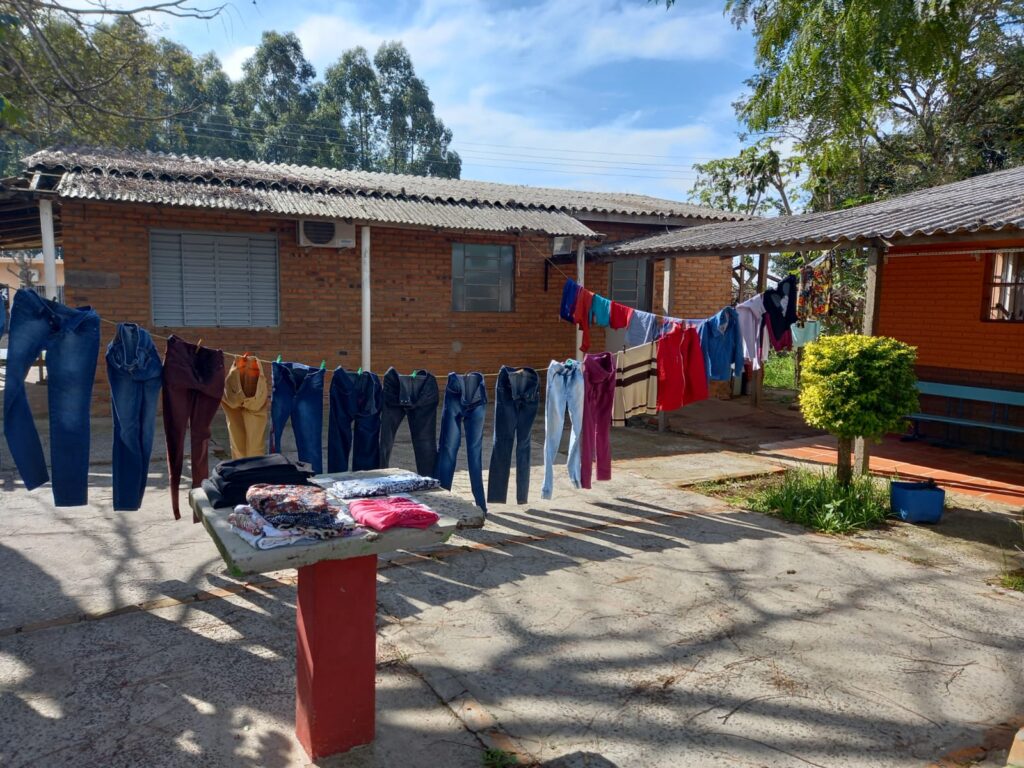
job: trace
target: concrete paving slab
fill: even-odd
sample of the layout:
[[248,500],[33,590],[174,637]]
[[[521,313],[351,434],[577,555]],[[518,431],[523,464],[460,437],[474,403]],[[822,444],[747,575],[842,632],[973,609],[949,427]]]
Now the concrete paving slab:
[[[103,766],[107,768],[220,766],[270,768],[311,765],[294,735],[294,590],[285,588],[266,595],[253,594],[24,634],[0,639],[0,709],[5,715],[0,734],[0,764],[13,768],[25,766]],[[377,743],[316,764],[325,768],[480,766],[481,746],[402,659],[385,656],[377,665],[378,708]]]

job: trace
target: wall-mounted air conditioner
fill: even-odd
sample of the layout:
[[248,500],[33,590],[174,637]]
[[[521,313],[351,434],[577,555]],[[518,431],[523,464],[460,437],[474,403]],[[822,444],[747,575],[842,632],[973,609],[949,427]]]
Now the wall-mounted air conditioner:
[[339,220],[302,219],[298,223],[298,242],[301,247],[317,247],[343,249],[355,247],[355,225]]
[[561,255],[570,254],[573,252],[571,236],[557,236],[552,238],[552,255]]

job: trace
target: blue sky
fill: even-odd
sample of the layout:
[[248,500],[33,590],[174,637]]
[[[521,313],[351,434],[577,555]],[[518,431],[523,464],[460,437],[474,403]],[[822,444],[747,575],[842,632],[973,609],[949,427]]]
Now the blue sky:
[[177,20],[159,31],[199,52],[214,51],[234,78],[264,30],[293,31],[299,36],[306,54],[321,74],[346,49],[360,44],[372,52],[383,40],[401,40],[410,51],[418,73],[428,85],[438,114],[454,132],[454,145],[463,157],[463,177],[512,183],[637,192],[684,200],[693,180],[692,163],[737,152],[739,145],[732,103],[743,91],[743,81],[752,74],[752,39],[748,30],[736,30],[722,12],[722,0],[679,0],[671,10],[644,0],[356,0],[351,2],[239,0],[214,21]]

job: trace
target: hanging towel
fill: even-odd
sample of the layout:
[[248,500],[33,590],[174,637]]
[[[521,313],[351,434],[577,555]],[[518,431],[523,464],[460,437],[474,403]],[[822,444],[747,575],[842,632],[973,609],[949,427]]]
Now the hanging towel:
[[820,334],[820,322],[816,320],[807,320],[806,322],[794,324],[791,329],[792,339],[794,348],[800,348],[818,339]]
[[608,327],[610,323],[611,302],[606,297],[595,294],[592,302],[591,317],[591,321],[594,325],[602,327]]
[[657,370],[657,343],[648,343],[618,352],[616,356],[616,380],[612,424],[620,427],[625,426],[627,418],[656,413],[658,387]]
[[627,328],[630,324],[634,310],[627,305],[613,301],[611,304],[610,319],[610,328],[617,329]]
[[568,322],[574,322],[574,311],[580,288],[579,284],[570,278],[567,278],[563,288],[560,309],[560,318]]

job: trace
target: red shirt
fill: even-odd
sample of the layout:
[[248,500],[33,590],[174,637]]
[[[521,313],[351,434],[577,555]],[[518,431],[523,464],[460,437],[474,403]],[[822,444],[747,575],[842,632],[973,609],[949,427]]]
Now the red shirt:
[[684,332],[681,325],[674,324],[671,330],[657,341],[657,377],[658,381],[657,408],[659,412],[676,410],[684,404],[685,377],[683,368],[682,347]]
[[582,339],[580,350],[586,352],[590,346],[590,317],[594,293],[581,287],[578,293],[573,314],[573,318],[580,330],[582,330]]
[[633,308],[618,302],[611,302],[610,319],[609,325],[613,329],[619,329],[626,328],[630,323],[633,312]]
[[704,357],[697,328],[691,327],[684,330],[681,348],[685,383],[683,399],[683,405],[707,399],[709,396],[707,375],[704,362]]

